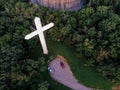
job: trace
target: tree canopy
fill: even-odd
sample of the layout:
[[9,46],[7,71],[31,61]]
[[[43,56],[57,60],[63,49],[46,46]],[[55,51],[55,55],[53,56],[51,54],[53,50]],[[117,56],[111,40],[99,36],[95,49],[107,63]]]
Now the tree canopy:
[[[33,4],[29,4],[27,0],[0,0],[0,87],[1,90],[5,89],[6,90],[12,89],[13,90],[19,89],[20,90],[47,90],[50,85],[48,81],[42,78],[43,77],[42,73],[45,71],[47,66],[45,57],[41,56],[35,60],[30,56],[30,50],[28,42],[24,41],[24,36],[30,32],[31,28],[35,28],[33,20],[35,16],[41,17],[42,22],[42,26],[52,21],[55,23],[55,27],[45,33],[48,37],[55,41],[60,41],[58,42],[64,43],[70,46],[74,49],[78,56],[80,55],[84,61],[87,66],[97,67],[95,69],[99,72],[104,76],[109,79],[114,83],[116,82],[120,82],[120,32],[120,0],[89,0],[80,11],[76,12],[76,11],[69,12],[62,10],[61,11],[53,10],[40,6],[35,5]],[[35,38],[37,43],[38,38]]]

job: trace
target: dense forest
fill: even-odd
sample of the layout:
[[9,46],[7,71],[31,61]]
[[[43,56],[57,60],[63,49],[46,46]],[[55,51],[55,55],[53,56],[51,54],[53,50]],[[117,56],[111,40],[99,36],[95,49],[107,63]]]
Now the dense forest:
[[[24,40],[24,36],[30,32],[34,28],[35,28],[33,20],[36,15],[42,19],[42,24],[44,25],[52,21],[55,23],[55,27],[44,33],[52,40],[66,44],[70,46],[78,56],[82,57],[85,65],[88,67],[95,67],[96,71],[102,73],[102,75],[108,79],[113,83],[120,83],[120,0],[87,0],[82,10],[70,12],[62,10],[60,11],[49,9],[41,6],[30,4],[29,5],[28,0],[0,0],[0,90],[48,90],[50,84],[47,80],[42,77],[44,77],[43,73],[47,70],[47,58],[41,55],[38,59],[33,59],[31,56],[30,50],[28,42]],[[38,42],[38,38],[35,38],[36,42]]]

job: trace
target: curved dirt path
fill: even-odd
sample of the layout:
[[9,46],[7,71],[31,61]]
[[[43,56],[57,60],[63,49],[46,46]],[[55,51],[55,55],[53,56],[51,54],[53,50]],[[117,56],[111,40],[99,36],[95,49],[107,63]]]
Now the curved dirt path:
[[[51,77],[55,80],[64,85],[74,90],[93,90],[89,88],[79,83],[78,83],[77,79],[76,79],[71,71],[69,66],[65,59],[63,57],[59,56],[58,57],[51,62],[50,61],[49,67],[53,68],[54,70],[54,72],[50,73]],[[65,67],[63,69],[62,66],[60,64],[60,62],[63,62]]]

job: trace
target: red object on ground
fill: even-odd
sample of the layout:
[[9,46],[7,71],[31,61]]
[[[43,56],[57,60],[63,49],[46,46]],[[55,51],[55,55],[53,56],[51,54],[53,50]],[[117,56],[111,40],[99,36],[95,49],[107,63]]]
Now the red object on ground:
[[61,67],[64,68],[65,68],[65,66],[63,62],[60,62]]

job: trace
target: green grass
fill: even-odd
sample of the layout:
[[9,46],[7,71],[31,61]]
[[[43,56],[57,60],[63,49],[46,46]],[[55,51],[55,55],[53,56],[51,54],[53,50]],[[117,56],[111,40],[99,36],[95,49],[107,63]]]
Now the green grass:
[[[71,68],[71,69],[75,76],[79,81],[81,83],[89,87],[95,88],[98,89],[107,90],[111,90],[112,86],[111,82],[110,82],[105,78],[103,78],[101,74],[96,72],[94,69],[95,67],[94,68],[86,67],[85,67],[83,62],[82,59],[78,58],[72,50],[71,48],[66,45],[56,42],[55,42],[51,40],[47,40],[47,44],[49,51],[50,54],[49,55],[52,53],[52,54],[54,53],[56,55],[61,55],[65,57],[65,58],[68,62]],[[50,83],[50,89],[48,90],[71,90],[66,87],[60,84],[53,80],[49,77],[48,73],[47,71],[45,75],[46,77]],[[40,56],[42,52],[40,48],[41,48],[39,43],[37,46],[34,46],[33,55],[33,56],[38,57]]]
[[[31,58],[33,58],[33,59],[37,60],[39,57],[43,56],[47,58],[54,54],[53,53],[49,52],[49,55],[46,56],[46,55],[44,55],[42,54],[42,49],[40,43],[36,43],[36,41],[32,39],[28,41],[29,47],[30,48],[30,56],[31,56]],[[61,84],[52,79],[50,76],[47,70],[46,72],[42,73],[43,76],[42,77],[44,78],[44,80],[49,81],[50,84],[50,86],[49,86],[49,90],[70,90],[69,88]],[[50,51],[50,50],[49,51]]]

